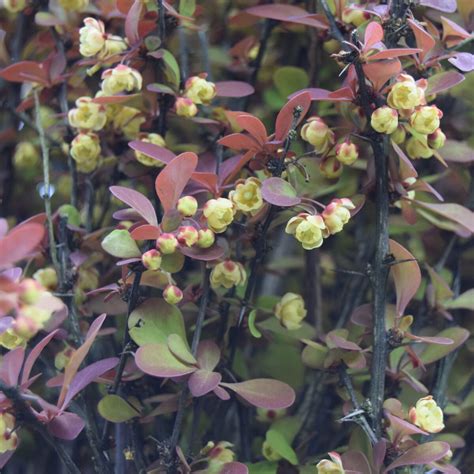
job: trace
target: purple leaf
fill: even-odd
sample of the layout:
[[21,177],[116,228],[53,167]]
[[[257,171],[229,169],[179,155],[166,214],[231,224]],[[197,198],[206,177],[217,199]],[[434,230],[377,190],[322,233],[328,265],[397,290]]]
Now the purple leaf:
[[192,247],[184,247],[180,248],[181,253],[186,256],[197,260],[206,261],[210,261],[218,259],[222,257],[225,253],[225,249],[219,245],[216,244],[206,249],[202,249],[196,246]]
[[196,357],[200,368],[210,371],[213,371],[219,362],[221,353],[219,348],[215,342],[211,340],[206,340],[201,342],[198,347]]
[[135,0],[131,6],[127,14],[125,22],[125,33],[128,40],[131,45],[133,45],[140,40],[140,36],[138,31],[138,27],[143,7],[143,3],[139,0]]
[[449,89],[453,87],[461,82],[465,80],[464,75],[456,71],[447,71],[436,74],[428,79],[428,86],[425,92],[426,96],[436,94]]
[[218,386],[222,379],[222,377],[219,373],[206,370],[199,369],[192,373],[188,381],[188,386],[191,392],[194,397],[199,397],[204,395],[214,390]]
[[19,375],[23,364],[25,352],[24,348],[18,347],[14,349],[7,352],[3,357],[1,361],[0,370],[0,380],[4,381],[8,385],[14,386],[18,384]]
[[248,474],[249,472],[248,468],[245,464],[238,462],[227,462],[229,463],[225,463],[219,471],[219,474]]
[[233,391],[238,395],[249,403],[257,407],[271,409],[277,409],[286,408],[292,405],[295,399],[295,392],[290,386],[274,379],[255,379],[238,383],[221,383],[220,385]]
[[358,345],[341,337],[334,333],[329,333],[326,337],[326,343],[329,347],[334,346],[341,349],[352,351],[359,351],[362,349]]
[[42,339],[31,351],[28,355],[25,362],[23,370],[21,382],[22,384],[28,381],[32,369],[34,364],[40,355],[44,348],[56,334],[59,330],[55,330]]
[[450,449],[450,447],[448,443],[437,441],[422,444],[414,447],[408,450],[388,466],[384,471],[385,474],[398,467],[410,465],[422,465],[431,463],[440,459],[446,455]]
[[362,452],[358,451],[347,451],[341,456],[342,464],[347,473],[350,469],[350,471],[354,471],[362,473],[370,473],[371,471],[370,465],[366,457]]
[[113,368],[118,364],[119,360],[117,357],[112,357],[95,362],[78,372],[71,383],[63,404],[61,410],[65,409],[76,395],[94,380]]
[[226,401],[230,399],[230,395],[229,394],[226,390],[219,386],[217,386],[214,390],[214,394],[219,398],[224,401]]
[[380,471],[384,461],[386,452],[386,444],[387,444],[386,440],[382,439],[380,441],[373,446],[373,462],[376,472]]
[[288,21],[288,17],[295,16],[297,17],[300,16],[308,15],[308,12],[302,8],[295,6],[291,5],[277,4],[269,4],[263,5],[256,6],[246,9],[246,12],[252,15],[263,18],[274,19],[272,20]]
[[114,196],[132,208],[139,214],[150,224],[154,226],[158,225],[156,214],[154,207],[150,200],[140,193],[134,190],[120,186],[111,186],[109,189]]
[[464,72],[469,72],[474,70],[474,55],[470,53],[466,52],[460,52],[453,57],[447,60],[452,64],[459,69]]
[[385,414],[386,418],[390,421],[390,426],[396,434],[393,436],[398,439],[398,435],[406,435],[404,436],[416,434],[428,435],[428,433],[422,430],[415,425],[408,422],[386,411]]
[[141,141],[133,141],[128,144],[133,150],[140,152],[164,164],[168,164],[176,155],[174,153],[167,149],[154,144]]
[[[303,120],[311,105],[311,97],[309,93],[304,91],[296,94],[286,103],[277,115],[275,126],[275,141],[282,141],[286,139],[289,132],[292,128],[296,128],[301,121]],[[296,107],[300,109],[300,113],[296,121],[294,116]]]
[[221,81],[215,83],[216,88],[217,96],[226,97],[232,97],[236,98],[245,97],[250,95],[254,93],[254,88],[249,84],[245,82],[239,81]]
[[77,414],[68,412],[64,412],[55,417],[47,426],[49,432],[54,436],[58,438],[68,440],[72,440],[76,438],[81,432],[85,425],[84,421],[80,418]]
[[14,450],[10,450],[12,451],[7,451],[4,453],[0,454],[0,468],[3,468],[16,451]]
[[301,201],[292,185],[283,179],[278,177],[272,177],[263,181],[262,188],[262,196],[268,203],[282,207],[290,207],[299,204]]
[[457,8],[456,0],[420,0],[420,5],[432,8],[442,12],[451,13],[455,12]]

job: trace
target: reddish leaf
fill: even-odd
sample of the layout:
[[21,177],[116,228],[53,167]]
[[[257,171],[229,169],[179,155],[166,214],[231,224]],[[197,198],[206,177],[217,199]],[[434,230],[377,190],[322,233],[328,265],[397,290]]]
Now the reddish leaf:
[[429,210],[455,222],[460,224],[471,233],[474,233],[474,212],[467,208],[458,204],[452,203],[441,204],[416,201],[416,204],[421,207]]
[[[296,128],[306,115],[311,105],[311,97],[309,93],[305,92],[301,92],[290,99],[283,107],[278,114],[275,125],[275,140],[279,141],[286,140],[288,133],[292,127]],[[295,108],[301,108],[300,113],[296,122],[294,119]]]
[[203,172],[194,172],[191,177],[191,181],[192,180],[202,185],[205,189],[214,194],[217,194],[218,190],[218,177],[215,173]]
[[221,387],[219,386],[214,389],[214,394],[220,399],[225,401],[230,399],[230,396],[228,392]]
[[133,149],[159,161],[162,163],[167,164],[171,162],[176,156],[174,153],[167,149],[154,144],[141,141],[133,141],[129,142],[129,146]]
[[140,193],[138,191],[120,186],[111,186],[109,189],[114,196],[131,207],[139,214],[150,224],[154,226],[158,225],[156,214],[154,207],[150,200]]
[[436,42],[434,38],[416,21],[409,18],[407,21],[414,34],[416,41],[417,46],[423,50],[419,55],[421,60],[423,61],[427,54],[431,51],[434,46]]
[[456,71],[445,71],[431,76],[428,80],[428,85],[427,89],[424,94],[428,95],[437,94],[441,92],[449,89],[455,86],[461,82],[465,80],[464,75]]
[[41,242],[44,236],[44,226],[34,223],[27,223],[13,228],[7,235],[7,236],[0,239],[0,268],[8,266],[28,256]]
[[365,63],[363,66],[364,73],[371,82],[376,90],[380,90],[389,80],[400,72],[401,72],[402,68],[400,61],[397,59],[390,60],[386,60],[382,62]]
[[31,61],[20,61],[4,68],[0,72],[0,77],[11,82],[36,82],[42,85],[48,85],[49,79],[47,70],[42,63]]
[[219,362],[221,353],[219,348],[215,342],[211,340],[206,340],[201,342],[198,347],[196,357],[200,368],[210,371],[213,371]]
[[19,377],[23,364],[25,352],[25,349],[21,347],[18,347],[14,349],[7,352],[3,357],[0,364],[0,379],[8,385],[13,386],[17,386]]
[[385,411],[385,416],[390,422],[390,426],[392,430],[396,433],[394,437],[398,437],[399,434],[408,435],[417,434],[428,435],[428,433],[419,428],[415,425],[406,421],[399,417],[394,415],[387,411]]
[[138,42],[140,38],[138,30],[138,27],[142,12],[144,6],[142,0],[135,0],[131,6],[127,14],[125,22],[125,33],[128,40],[131,45],[133,45]]
[[360,351],[361,347],[356,344],[341,337],[333,333],[329,333],[326,337],[326,343],[330,348],[334,348],[332,346],[342,349],[352,351]]
[[165,212],[175,207],[176,204],[197,166],[198,158],[196,154],[191,152],[185,152],[175,157],[159,174],[156,179],[155,184],[156,192],[165,211]]
[[196,260],[207,261],[211,261],[216,260],[222,257],[225,253],[225,249],[219,245],[216,244],[206,249],[202,249],[196,246],[190,247],[182,247],[180,250],[182,254]]
[[364,46],[363,50],[366,51],[370,50],[374,45],[382,41],[384,37],[383,29],[379,23],[372,22],[367,25],[365,32],[364,39]]
[[283,4],[269,4],[265,5],[261,5],[253,7],[246,9],[246,12],[250,14],[258,17],[265,18],[282,21],[288,21],[288,17],[293,17],[291,16],[299,17],[303,16],[308,15],[307,11],[299,7],[291,5]]
[[224,97],[230,97],[237,98],[249,96],[255,92],[254,86],[242,81],[220,81],[215,83],[217,96]]
[[248,151],[243,155],[239,155],[239,157],[238,161],[232,168],[229,173],[225,178],[223,181],[224,186],[225,185],[231,183],[234,178],[239,174],[241,170],[254,156],[254,152],[252,150]]
[[246,474],[250,473],[248,468],[245,464],[238,462],[233,461],[235,462],[228,462],[222,465],[222,467],[219,472],[219,474]]
[[289,207],[297,205],[301,202],[301,198],[298,197],[296,191],[291,184],[282,178],[274,177],[264,180],[261,189],[263,199],[271,204],[282,207]]
[[308,14],[300,16],[294,16],[288,17],[287,21],[293,23],[300,24],[324,30],[326,30],[329,28],[327,20],[325,16],[321,14]]
[[474,55],[470,53],[466,52],[455,53],[457,54],[453,57],[448,59],[449,62],[459,69],[464,72],[469,72],[474,70]]
[[362,473],[371,473],[370,465],[366,457],[362,452],[358,451],[347,451],[341,456],[342,464],[347,474],[351,471],[354,471]]
[[448,13],[452,13],[456,11],[457,7],[456,0],[420,0],[420,5],[428,7],[444,12]]
[[267,140],[267,132],[265,127],[261,121],[257,118],[250,114],[244,114],[236,116],[236,121],[240,127],[249,132],[251,136],[255,138],[260,145],[263,145]]
[[61,439],[70,440],[77,438],[77,437],[85,426],[84,422],[77,414],[68,412],[64,412],[55,417],[47,426],[48,431],[54,436]]
[[440,459],[446,455],[450,449],[450,447],[448,443],[438,441],[434,441],[418,445],[408,450],[388,466],[383,473],[387,473],[394,469],[402,466],[415,465],[424,465]]
[[290,99],[303,92],[309,93],[311,100],[324,101],[322,100],[339,101],[350,101],[354,100],[354,95],[352,91],[349,87],[344,87],[332,92],[328,90],[319,88],[313,88],[303,89],[289,96],[289,100]]
[[135,240],[154,240],[159,237],[161,233],[159,228],[151,225],[142,225],[137,227],[131,231],[130,236]]
[[377,52],[371,55],[366,60],[371,61],[396,58],[402,56],[413,55],[422,52],[422,50],[417,48],[393,48],[395,49],[390,49]]
[[120,104],[129,101],[138,97],[139,97],[139,94],[131,94],[127,95],[122,95],[108,96],[96,97],[91,100],[92,104],[93,103],[104,105],[115,104]]
[[205,395],[214,390],[218,386],[222,379],[222,377],[219,373],[201,369],[199,369],[192,373],[188,381],[188,386],[191,392],[194,397],[199,397]]
[[251,136],[240,133],[233,133],[222,138],[217,142],[221,145],[238,151],[241,150],[257,150],[260,148],[260,144]]
[[445,43],[448,48],[456,46],[463,41],[470,38],[472,35],[455,22],[445,17],[441,16],[441,20],[443,29],[443,34],[442,39]]
[[447,345],[451,345],[455,342],[452,339],[443,337],[427,337],[417,336],[406,332],[405,337],[407,338],[418,342],[422,342],[430,344]]
[[396,306],[398,315],[401,316],[404,314],[406,307],[417,291],[421,283],[421,272],[418,264],[413,255],[398,243],[390,239],[389,244],[391,253],[397,261],[408,260],[414,260],[400,263],[394,262],[390,269],[390,274],[391,274],[395,284],[397,300]]
[[295,391],[288,385],[279,381],[271,379],[255,379],[238,383],[221,383],[220,385],[233,391],[249,403],[257,407],[271,409],[277,409],[286,408],[292,405],[295,399]]

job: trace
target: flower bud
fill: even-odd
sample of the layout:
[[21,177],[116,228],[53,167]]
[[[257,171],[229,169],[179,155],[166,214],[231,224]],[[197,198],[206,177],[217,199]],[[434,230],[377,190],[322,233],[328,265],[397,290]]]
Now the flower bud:
[[44,288],[39,282],[35,280],[30,278],[25,278],[27,279],[22,280],[20,284],[20,301],[25,304],[32,305],[37,302],[44,292]]
[[142,87],[142,76],[138,71],[123,64],[120,64],[112,69],[108,69],[103,72],[101,88],[105,95],[109,96],[125,92],[131,92],[140,91]]
[[70,152],[73,159],[78,163],[87,162],[91,160],[95,160],[99,157],[101,150],[99,138],[96,134],[88,133],[80,133],[75,137],[71,143]]
[[3,5],[5,9],[11,13],[17,13],[25,9],[27,3],[26,0],[3,0]]
[[[135,150],[135,156],[137,160],[142,164],[146,166],[153,167],[162,167],[165,165],[158,160],[152,158],[139,151]],[[139,140],[146,143],[151,143],[161,147],[165,147],[166,145],[165,141],[161,135],[156,133],[149,133]]]
[[429,158],[433,156],[433,151],[428,145],[427,140],[427,136],[423,136],[419,138],[412,136],[407,140],[406,145],[406,150],[409,157],[413,159],[421,158],[425,158],[425,159]]
[[92,159],[87,159],[83,161],[79,162],[76,163],[76,168],[79,173],[83,173],[86,174],[95,171],[98,166],[99,162],[99,158],[90,158]]
[[99,54],[105,45],[106,37],[105,28],[103,22],[90,17],[84,19],[84,26],[79,31],[79,39],[80,43],[79,48],[80,54],[85,57],[92,57]]
[[235,189],[229,193],[229,198],[234,204],[237,209],[245,213],[254,214],[262,208],[263,204],[261,189],[261,183],[257,178],[251,177],[245,180],[245,182],[237,184]]
[[370,14],[362,8],[360,8],[351,5],[343,9],[342,16],[342,20],[344,23],[348,23],[352,24],[357,27],[358,27],[368,20],[370,19]]
[[157,242],[157,246],[161,252],[161,253],[166,255],[174,253],[179,244],[178,241],[174,235],[170,233],[163,233],[158,237]]
[[180,288],[174,285],[167,285],[163,291],[163,297],[166,302],[172,305],[175,305],[179,303],[183,298],[183,293]]
[[349,220],[351,216],[349,210],[355,209],[355,207],[351,200],[345,198],[341,199],[333,199],[321,214],[324,221],[328,235],[332,235],[341,231],[343,227]]
[[76,100],[76,108],[71,109],[68,114],[68,119],[69,123],[72,127],[96,131],[100,130],[105,126],[107,118],[106,116],[105,109],[99,104],[92,102],[93,99],[89,97],[81,97]]
[[125,51],[128,47],[127,43],[122,37],[115,35],[108,35],[103,48],[98,56],[101,60],[107,58],[120,54]]
[[399,75],[399,81],[393,85],[387,99],[387,102],[390,107],[397,109],[412,109],[422,104],[424,100],[424,93],[423,89],[419,87],[411,76],[405,74]]
[[211,468],[211,472],[222,472],[221,470],[217,471],[213,471],[212,467],[222,467],[222,465],[234,461],[235,457],[235,453],[230,449],[233,445],[226,441],[220,441],[208,451],[207,455],[209,459],[210,468]]
[[410,409],[409,416],[410,421],[422,429],[430,433],[437,433],[444,429],[443,416],[443,412],[431,395],[422,398],[418,400],[415,406]]
[[183,97],[178,97],[175,102],[176,114],[183,117],[190,118],[195,116],[198,112],[197,107],[191,99]]
[[302,243],[304,249],[309,250],[320,247],[323,242],[323,232],[326,228],[324,221],[320,215],[311,215],[307,213],[301,213],[296,216],[291,218],[286,225],[285,232],[289,234],[294,235],[297,240]]
[[215,240],[215,236],[214,232],[210,229],[200,229],[198,232],[199,237],[197,243],[198,247],[203,248],[208,248],[212,246],[214,244]]
[[142,257],[142,262],[145,268],[151,270],[155,271],[160,269],[162,259],[161,254],[158,250],[154,249],[151,249],[143,254]]
[[439,128],[440,124],[440,120],[443,115],[442,111],[435,106],[424,106],[417,109],[410,117],[410,123],[416,132],[423,134],[431,134],[435,132]]
[[18,436],[15,431],[15,417],[9,413],[5,412],[0,414],[0,453],[5,453],[9,451],[15,450],[18,444]]
[[289,292],[284,295],[274,308],[275,315],[282,325],[289,330],[296,330],[300,328],[302,320],[306,317],[307,313],[304,301],[301,295]]
[[332,460],[325,459],[321,460],[316,466],[317,470],[317,474],[345,474],[345,471],[343,467],[341,457],[335,452],[328,453]]
[[0,335],[0,346],[5,348],[11,350],[17,347],[24,346],[26,345],[27,339],[16,333],[15,329],[9,328]]
[[243,285],[245,282],[247,277],[245,269],[241,263],[228,260],[219,263],[212,269],[210,277],[211,286],[214,290],[219,287],[223,287],[228,289],[234,286]]
[[446,140],[446,136],[439,127],[432,134],[428,135],[428,144],[431,148],[436,149],[442,148],[445,144]]
[[184,96],[192,100],[193,104],[209,104],[216,95],[216,88],[214,83],[210,82],[203,78],[198,76],[192,76],[186,81],[185,86]]
[[41,284],[45,288],[50,291],[54,291],[57,287],[58,283],[58,278],[55,269],[51,267],[47,267],[49,268],[39,269],[33,274],[33,278]]
[[40,162],[40,156],[39,152],[33,144],[29,142],[25,141],[21,141],[16,145],[14,154],[13,158],[14,164],[17,169],[24,170],[28,170],[36,167]]
[[69,346],[68,346],[61,351],[57,353],[56,353],[54,361],[55,368],[60,371],[62,371],[68,364],[74,352],[73,348]]
[[269,461],[278,461],[283,458],[282,457],[278,452],[273,449],[270,443],[266,440],[265,440],[262,445],[262,455]]
[[308,119],[301,130],[301,138],[314,146],[316,152],[320,154],[325,154],[335,144],[335,136],[333,132],[320,117],[315,116]]
[[58,0],[58,3],[64,10],[69,11],[83,11],[89,4],[89,0]]
[[341,143],[336,146],[336,156],[337,160],[343,164],[347,165],[351,165],[358,159],[359,153],[357,145],[348,141],[344,141],[346,142]]
[[336,155],[331,155],[323,158],[319,165],[320,171],[323,176],[328,179],[336,179],[342,174],[343,170],[343,166],[341,162],[337,159]]
[[404,126],[402,125],[398,125],[396,129],[393,133],[390,134],[390,137],[393,142],[398,145],[402,144],[405,141],[406,137],[406,131]]
[[213,231],[217,233],[223,233],[233,221],[236,210],[233,204],[229,199],[224,198],[210,199],[205,205],[202,213],[207,220],[208,227]]
[[182,245],[189,247],[193,247],[192,246],[197,243],[199,236],[198,232],[195,227],[191,226],[182,226],[178,228],[177,238],[178,242]]
[[378,108],[372,113],[371,118],[371,125],[373,129],[379,133],[391,134],[395,131],[398,125],[398,115],[397,111],[387,106],[382,107]]
[[195,215],[197,211],[198,207],[198,203],[196,199],[192,196],[184,196],[178,200],[177,207],[178,212],[182,215],[186,217],[191,217]]

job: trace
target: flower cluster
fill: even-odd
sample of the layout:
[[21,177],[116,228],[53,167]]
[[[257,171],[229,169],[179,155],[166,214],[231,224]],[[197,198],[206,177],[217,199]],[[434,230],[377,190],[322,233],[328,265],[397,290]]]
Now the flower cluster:
[[105,27],[103,22],[90,17],[84,19],[84,26],[79,30],[80,38],[79,50],[81,55],[85,57],[95,57],[99,59],[105,59],[123,52],[127,49],[128,46],[125,40],[119,36],[107,34],[105,31]]
[[380,133],[389,134],[394,143],[399,145],[404,144],[408,156],[413,159],[432,157],[436,150],[444,146],[446,138],[440,127],[440,120],[443,116],[442,111],[433,105],[426,105],[425,92],[427,84],[426,80],[415,81],[412,77],[406,74],[401,74],[397,79],[396,83],[392,86],[387,98],[387,106],[380,107],[373,112],[371,118],[371,124],[373,129]]
[[206,80],[207,74],[202,74],[200,75],[190,77],[185,83],[184,90],[182,96],[177,98],[175,104],[175,110],[177,115],[188,118],[194,117],[198,112],[197,105],[208,105],[216,95],[217,92],[215,84]]

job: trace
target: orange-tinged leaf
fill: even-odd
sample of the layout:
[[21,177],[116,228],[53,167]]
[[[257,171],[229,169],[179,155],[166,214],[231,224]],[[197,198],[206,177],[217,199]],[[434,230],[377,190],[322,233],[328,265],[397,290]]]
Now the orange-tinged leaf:
[[363,69],[366,76],[371,82],[376,90],[380,90],[386,83],[389,80],[400,72],[401,72],[402,68],[400,61],[397,59],[392,59],[379,62],[367,63],[363,65]]
[[[291,98],[283,107],[277,115],[275,126],[275,140],[285,140],[292,126],[296,126],[303,120],[311,105],[311,95],[307,92],[301,92]],[[297,107],[301,110],[298,119],[294,121],[294,114]]]
[[434,38],[415,20],[408,19],[407,21],[409,25],[412,30],[415,37],[417,46],[423,50],[419,55],[422,62],[428,53],[429,53],[436,43]]
[[409,449],[389,465],[383,472],[387,473],[401,466],[416,465],[424,465],[438,460],[445,456],[450,449],[450,445],[447,443],[439,441],[434,441],[421,444]]
[[377,60],[390,59],[396,58],[401,56],[405,56],[412,55],[422,52],[422,50],[418,48],[395,48],[391,49],[379,51],[367,57],[367,61],[373,61]]
[[448,48],[453,47],[457,45],[461,42],[471,37],[470,33],[453,21],[445,17],[441,16],[441,20],[443,29],[442,41],[443,40]]
[[239,126],[240,126],[249,133],[253,137],[257,140],[259,144],[263,145],[267,140],[267,132],[265,127],[263,123],[257,118],[250,114],[244,114],[237,116],[236,120]]
[[14,228],[4,237],[0,241],[0,267],[4,267],[12,264],[28,256],[42,241],[44,234],[44,226],[36,223],[26,223],[18,226]]
[[382,41],[384,37],[383,29],[379,23],[375,22],[372,22],[367,25],[365,32],[364,39],[364,51],[368,51],[377,43]]

